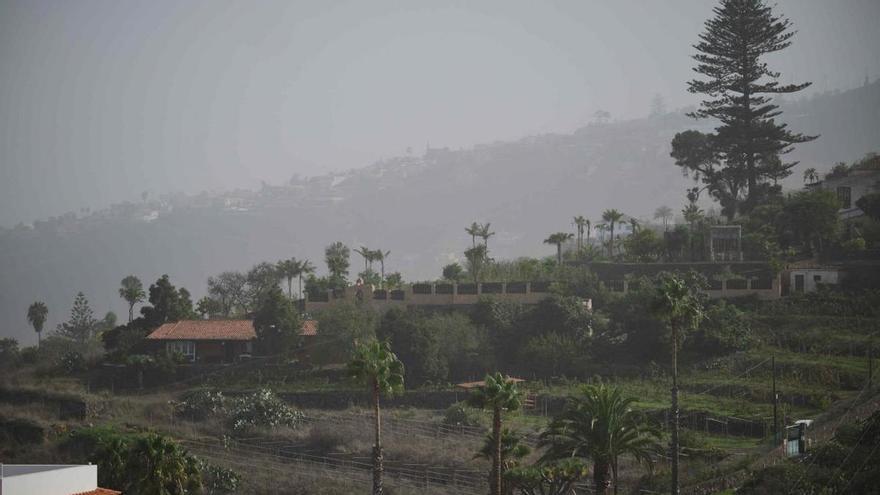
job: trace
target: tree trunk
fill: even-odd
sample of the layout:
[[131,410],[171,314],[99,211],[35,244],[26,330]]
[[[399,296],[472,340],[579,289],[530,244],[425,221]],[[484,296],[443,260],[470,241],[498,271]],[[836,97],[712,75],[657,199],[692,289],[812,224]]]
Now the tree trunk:
[[612,462],[611,467],[612,471],[613,487],[613,494],[618,495],[618,459],[619,458],[615,457]]
[[302,275],[301,275],[297,278],[299,278],[299,295],[301,299],[305,299],[304,298],[302,287]]
[[292,299],[292,278],[290,277],[287,278],[288,286],[288,297],[291,301]]
[[610,231],[609,252],[609,258],[613,258],[614,236],[614,222],[610,222]]
[[560,242],[558,245],[557,243],[557,253],[558,265],[561,266],[562,264],[562,246]]
[[671,447],[672,481],[671,494],[676,495],[680,494],[679,487],[679,420],[678,387],[677,357],[678,347],[678,332],[677,325],[673,322],[672,329],[673,350],[672,348],[673,385],[671,391],[672,413],[672,426]]
[[492,469],[492,476],[490,486],[492,495],[502,495],[501,484],[502,479],[501,466],[501,428],[502,424],[500,407],[495,407],[493,411],[493,423],[494,447]]
[[41,344],[41,331],[37,331],[36,333],[38,334],[38,349],[40,348]]
[[373,495],[382,495],[383,491],[383,484],[382,480],[383,472],[383,458],[381,444],[381,427],[379,397],[379,390],[378,381],[374,378],[373,383],[374,423],[375,431],[375,443],[373,449]]
[[129,306],[129,317],[128,321],[130,324],[133,320],[133,311],[134,303],[130,303]]
[[593,476],[594,484],[594,491],[595,495],[605,495],[610,484],[609,475],[609,464],[605,462],[600,462],[596,461],[593,465],[594,472]]
[[381,278],[380,284],[380,288],[384,289],[385,278],[384,261],[384,257],[380,260]]

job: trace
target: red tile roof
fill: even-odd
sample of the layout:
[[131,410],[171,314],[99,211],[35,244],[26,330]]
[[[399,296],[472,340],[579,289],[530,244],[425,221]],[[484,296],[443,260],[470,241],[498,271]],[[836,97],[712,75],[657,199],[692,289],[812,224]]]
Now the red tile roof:
[[256,334],[252,320],[183,320],[164,324],[148,335],[146,339],[157,340],[227,340],[248,341],[256,338]]
[[92,491],[84,492],[80,492],[71,495],[121,495],[123,492],[107,489],[102,488],[98,488]]
[[317,321],[311,319],[309,320],[304,320],[300,334],[302,336],[317,336]]

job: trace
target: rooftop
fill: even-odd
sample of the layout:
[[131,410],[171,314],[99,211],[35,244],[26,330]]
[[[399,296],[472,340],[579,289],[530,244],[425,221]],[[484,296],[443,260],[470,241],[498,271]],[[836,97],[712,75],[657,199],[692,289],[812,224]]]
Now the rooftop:
[[157,340],[233,340],[246,341],[256,339],[256,332],[252,320],[182,320],[177,322],[165,323],[150,334],[146,339]]

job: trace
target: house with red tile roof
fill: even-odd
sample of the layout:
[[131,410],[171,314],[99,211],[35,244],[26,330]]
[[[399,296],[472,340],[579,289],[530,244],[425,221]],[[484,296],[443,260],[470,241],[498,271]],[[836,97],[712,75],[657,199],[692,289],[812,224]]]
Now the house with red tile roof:
[[256,332],[252,320],[182,320],[163,324],[147,336],[147,340],[163,345],[166,351],[170,353],[179,353],[192,362],[210,363],[227,362],[232,362],[244,355],[249,355],[253,353],[253,344],[256,339]]
[[[181,320],[163,324],[147,336],[147,340],[158,344],[170,353],[180,353],[191,362],[210,363],[232,362],[243,356],[252,354],[254,342],[257,337],[255,328],[252,320]],[[313,320],[304,320],[300,335],[311,338],[317,334],[317,322]]]

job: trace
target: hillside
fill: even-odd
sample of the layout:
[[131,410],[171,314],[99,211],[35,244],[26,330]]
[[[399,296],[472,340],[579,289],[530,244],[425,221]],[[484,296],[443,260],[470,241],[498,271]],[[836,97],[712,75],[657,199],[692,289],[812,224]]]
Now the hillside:
[[[490,221],[497,234],[489,243],[495,258],[550,254],[552,249],[541,244],[548,232],[570,229],[570,216],[579,213],[595,219],[603,208],[616,208],[635,217],[648,217],[658,205],[668,204],[677,210],[689,181],[673,165],[668,155],[670,138],[681,130],[709,125],[673,113],[661,117],[587,126],[568,134],[552,134],[478,146],[468,150],[427,149],[422,156],[401,156],[342,174],[292,180],[283,186],[264,186],[263,190],[167,197],[120,205],[82,216],[70,214],[26,227],[0,230],[0,333],[29,343],[36,340],[24,317],[28,303],[44,299],[50,310],[47,331],[66,316],[76,291],[84,291],[97,313],[113,310],[122,316],[125,308],[115,292],[120,279],[131,272],[149,284],[165,272],[200,298],[208,276],[227,269],[244,269],[257,262],[292,256],[309,258],[323,270],[323,247],[336,239],[352,246],[365,245],[392,251],[386,269],[400,272],[409,280],[437,277],[441,264],[459,255],[469,242],[462,229],[474,220]],[[800,171],[809,165],[825,171],[836,161],[851,161],[880,147],[880,81],[859,88],[788,103],[786,117],[794,129],[823,137],[800,148],[793,157],[803,163],[788,183],[791,188],[800,185]]]

